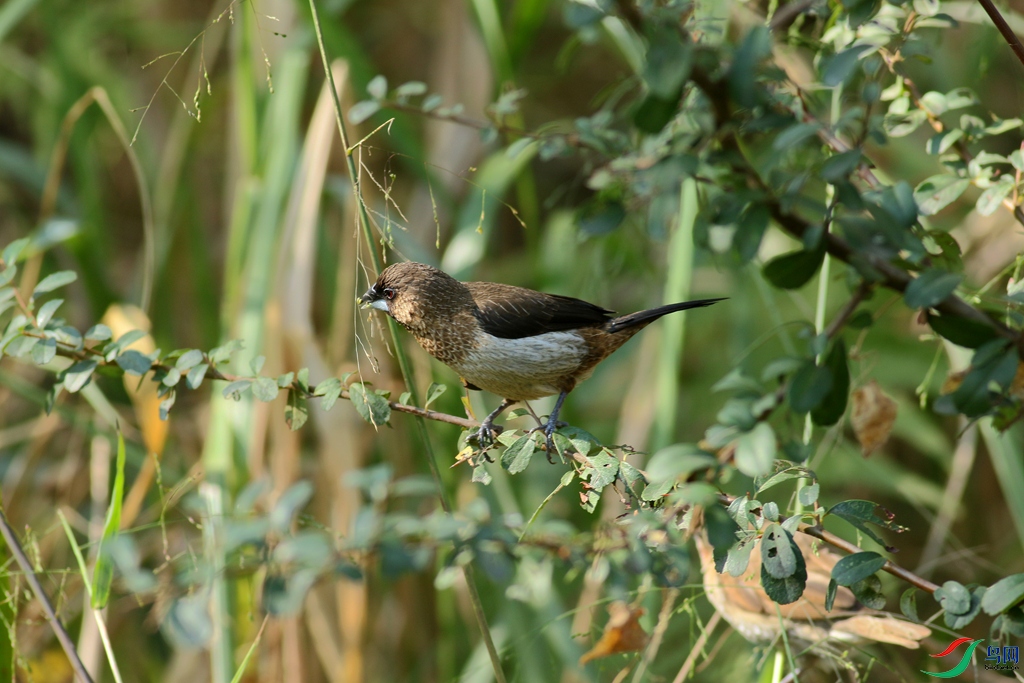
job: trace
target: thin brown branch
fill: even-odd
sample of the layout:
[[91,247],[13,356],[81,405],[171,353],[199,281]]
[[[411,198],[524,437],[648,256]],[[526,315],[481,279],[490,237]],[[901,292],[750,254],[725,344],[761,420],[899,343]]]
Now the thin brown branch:
[[862,282],[854,292],[850,298],[825,329],[825,335],[830,339],[834,338],[843,328],[856,309],[869,293],[872,288],[866,282]]
[[1020,62],[1024,65],[1024,46],[997,9],[990,0],[977,0],[989,16],[1004,39],[1009,45]]
[[76,674],[83,683],[92,683],[92,680],[80,658],[70,637],[57,616],[49,599],[34,572],[31,564],[3,512],[0,507],[0,532],[26,579],[36,598],[40,603],[47,618],[61,646],[69,660]]
[[[694,644],[688,656],[683,665],[673,680],[673,683],[683,683],[689,676],[699,655],[703,652],[705,646],[711,634],[722,618],[721,613],[716,610],[709,619],[697,640]],[[709,654],[708,661],[712,658]]]
[[[862,548],[817,526],[802,524],[798,527],[798,531],[818,539],[834,547],[851,554],[865,552]],[[881,569],[920,589],[932,594],[938,590],[939,586],[888,560]],[[722,493],[720,497],[722,503],[727,506],[733,502],[736,498]],[[779,516],[779,523],[786,521],[787,517]]]
[[[862,548],[818,527],[806,525],[801,525],[798,530],[803,533],[814,537],[851,554],[865,552]],[[938,590],[939,586],[888,560],[881,569],[914,586],[931,594]]]

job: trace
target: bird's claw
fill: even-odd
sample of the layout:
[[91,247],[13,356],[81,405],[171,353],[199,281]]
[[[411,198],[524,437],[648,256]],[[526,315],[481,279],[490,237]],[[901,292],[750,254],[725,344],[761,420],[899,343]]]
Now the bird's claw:
[[554,432],[559,428],[567,426],[567,424],[559,421],[554,422],[550,422],[531,429],[526,433],[531,434],[540,431],[545,435],[545,448],[547,458],[550,464],[556,464],[553,455],[558,452],[554,444],[553,437]]
[[480,448],[485,451],[489,447],[494,444],[496,437],[504,431],[503,427],[484,421],[477,430],[475,438]]

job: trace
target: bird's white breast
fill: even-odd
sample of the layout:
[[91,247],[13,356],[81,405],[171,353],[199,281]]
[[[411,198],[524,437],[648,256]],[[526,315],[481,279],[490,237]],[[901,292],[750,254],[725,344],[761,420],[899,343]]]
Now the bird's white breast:
[[550,332],[544,334],[516,339],[506,339],[483,333],[476,335],[476,345],[460,361],[450,364],[466,381],[482,389],[505,398],[529,400],[559,393],[567,378],[578,369],[587,352],[586,342],[576,332]]

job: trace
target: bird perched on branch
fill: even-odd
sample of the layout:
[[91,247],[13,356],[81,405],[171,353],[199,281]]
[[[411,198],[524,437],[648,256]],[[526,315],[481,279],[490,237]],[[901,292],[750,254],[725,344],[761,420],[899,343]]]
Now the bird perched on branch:
[[492,423],[511,404],[557,394],[558,399],[543,429],[550,458],[555,451],[552,438],[558,424],[557,417],[567,394],[591,374],[595,366],[651,322],[669,313],[710,305],[723,299],[706,299],[672,304],[617,317],[611,311],[579,299],[543,293],[510,285],[485,282],[461,282],[432,266],[410,262],[391,265],[381,273],[373,286],[360,299],[360,303],[386,312],[411,333],[425,350],[457,372],[468,389],[488,391],[504,398],[500,405],[483,420],[476,437],[481,447],[486,448],[500,430]]
[[740,576],[733,576],[727,572],[718,573],[712,549],[700,532],[694,535],[697,545],[706,596],[723,618],[746,639],[752,642],[771,642],[778,638],[784,627],[790,642],[820,653],[828,652],[831,643],[854,643],[872,641],[898,645],[910,649],[918,649],[920,641],[931,634],[930,629],[920,624],[902,620],[887,613],[863,608],[848,588],[839,585],[831,611],[825,611],[826,594],[832,570],[841,557],[826,547],[812,548],[812,537],[802,533],[794,533],[794,539],[805,560],[807,580],[803,595],[793,603],[782,605],[775,604],[761,586],[761,548],[759,542],[751,551],[748,564]]

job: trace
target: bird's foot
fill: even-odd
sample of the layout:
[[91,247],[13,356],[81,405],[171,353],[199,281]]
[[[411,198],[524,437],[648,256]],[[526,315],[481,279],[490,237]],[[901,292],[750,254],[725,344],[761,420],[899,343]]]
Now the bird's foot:
[[485,457],[490,462],[494,461],[487,455],[487,451],[495,442],[496,437],[504,431],[503,427],[494,424],[489,420],[485,420],[480,426],[476,432],[475,439]]
[[558,428],[568,426],[567,424],[556,420],[548,420],[548,422],[532,429],[528,430],[528,434],[540,431],[545,435],[545,447],[547,459],[552,464],[556,464],[553,455],[558,452],[554,444],[553,435]]

